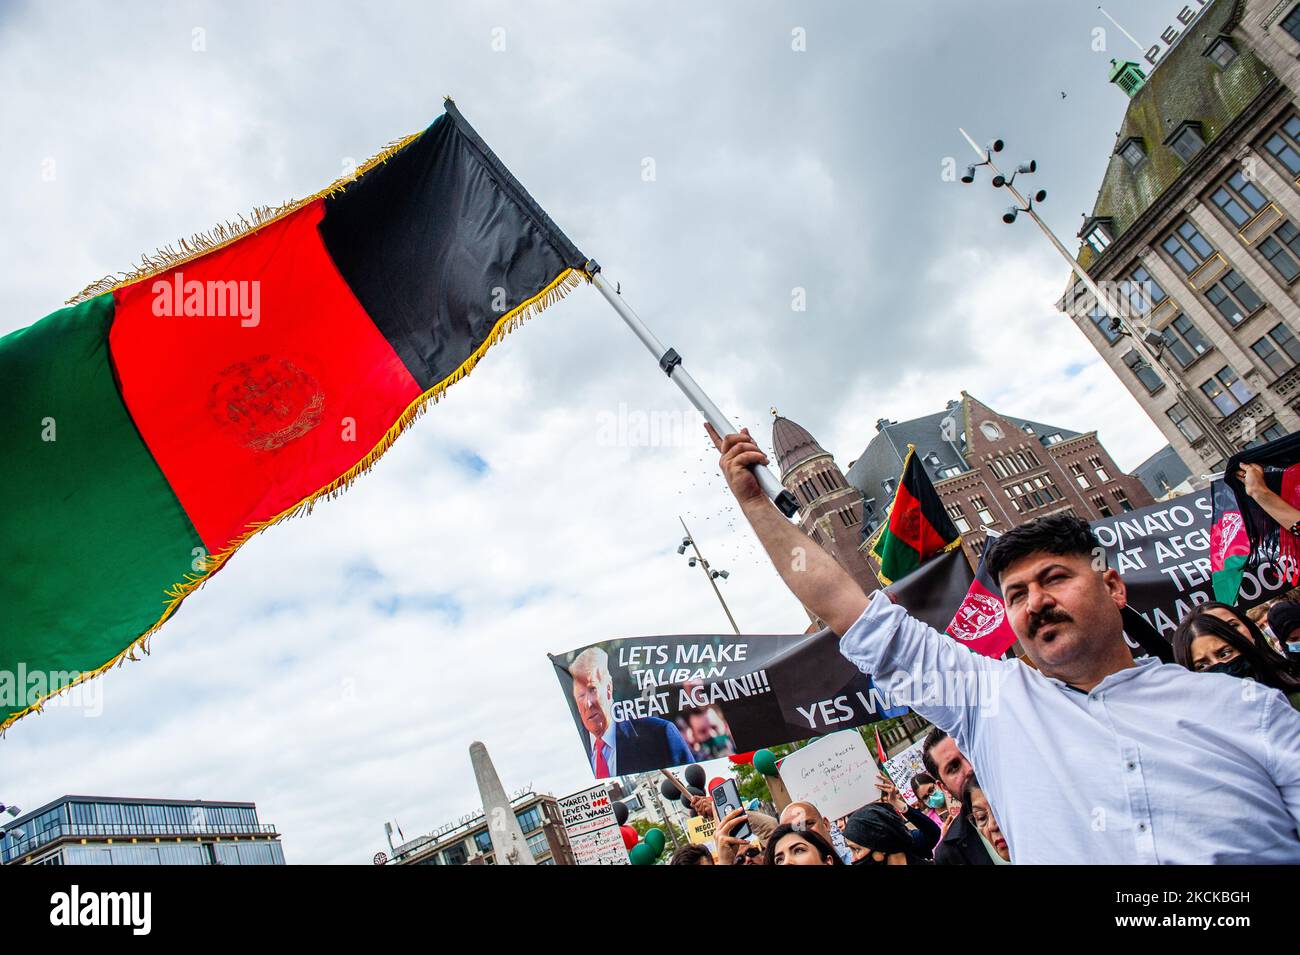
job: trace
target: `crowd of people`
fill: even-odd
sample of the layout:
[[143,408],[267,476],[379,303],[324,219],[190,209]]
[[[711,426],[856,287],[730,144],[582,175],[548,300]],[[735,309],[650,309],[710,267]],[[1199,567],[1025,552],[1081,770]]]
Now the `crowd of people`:
[[[1300,863],[1300,604],[1286,598],[1246,611],[1217,601],[1198,605],[1182,620],[1172,638],[1175,663],[1134,657],[1123,637],[1124,582],[1115,570],[1097,566],[1098,545],[1087,523],[1068,514],[1055,515],[1013,528],[995,541],[986,558],[1025,658],[1000,661],[980,656],[912,618],[891,601],[867,596],[838,564],[774,509],[749,469],[767,459],[746,432],[720,437],[711,430],[729,487],[786,584],[802,603],[841,637],[840,652],[933,724],[921,747],[925,771],[908,780],[910,803],[886,777],[879,778],[880,799],[842,819],[830,821],[808,802],[790,803],[776,817],[754,810],[736,810],[717,823],[713,851],[698,845],[677,850],[671,864],[880,865],[1055,863]],[[912,672],[981,676],[955,685],[981,687],[979,696],[928,694],[902,680]],[[1286,532],[1300,538],[1300,511],[1269,499],[1268,512]],[[1249,491],[1263,483],[1247,468],[1238,473]],[[798,567],[785,558],[797,548],[806,555]],[[712,804],[706,798],[693,808],[707,814]]]

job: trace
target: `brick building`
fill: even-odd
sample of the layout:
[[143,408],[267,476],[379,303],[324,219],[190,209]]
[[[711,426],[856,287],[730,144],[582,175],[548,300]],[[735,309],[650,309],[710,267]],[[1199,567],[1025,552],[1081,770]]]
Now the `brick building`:
[[879,419],[875,436],[845,474],[805,429],[786,418],[776,417],[773,428],[774,457],[785,487],[798,497],[802,529],[829,550],[867,591],[879,588],[866,547],[867,539],[885,518],[910,444],[963,537],[965,553],[973,568],[977,563],[988,528],[1002,530],[1053,513],[1070,512],[1090,521],[1155,502],[1140,480],[1122,473],[1093,431],[1084,433],[1000,414],[963,391],[961,400],[950,401],[942,412],[902,422]]

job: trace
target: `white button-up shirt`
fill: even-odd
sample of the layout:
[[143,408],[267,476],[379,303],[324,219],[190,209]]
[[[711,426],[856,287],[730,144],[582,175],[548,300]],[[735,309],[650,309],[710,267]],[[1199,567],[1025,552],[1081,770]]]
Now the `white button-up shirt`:
[[973,766],[1016,863],[1080,863],[1107,864],[1300,863],[1300,715],[1279,691],[1223,674],[1198,673],[1150,658],[1108,676],[1086,694],[1017,661],[987,659],[906,614],[902,608],[877,596],[839,642],[841,653],[891,695],[949,733]]

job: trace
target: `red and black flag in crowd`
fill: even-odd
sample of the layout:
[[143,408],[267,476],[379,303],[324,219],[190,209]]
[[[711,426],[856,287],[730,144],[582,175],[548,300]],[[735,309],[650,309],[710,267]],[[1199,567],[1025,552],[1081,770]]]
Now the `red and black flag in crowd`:
[[1300,538],[1288,528],[1283,528],[1248,494],[1236,473],[1243,464],[1257,464],[1263,468],[1265,484],[1291,506],[1300,508],[1300,433],[1293,433],[1263,445],[1238,452],[1227,461],[1223,482],[1232,493],[1231,498],[1218,492],[1214,496],[1214,514],[1211,535],[1211,559],[1216,599],[1233,604],[1246,567],[1254,567],[1265,561],[1273,562],[1287,581],[1293,585],[1300,583]]
[[915,452],[915,445],[909,445],[903,469],[887,520],[870,550],[881,563],[877,575],[883,583],[889,584],[911,572],[936,555],[960,546],[960,536]]
[[424,408],[464,375],[515,326],[580,284],[586,259],[521,186],[448,100],[445,112],[422,132],[393,144],[352,174],[312,197],[271,208],[147,258],[138,272],[97,281],[61,310],[0,340],[0,501],[0,536],[7,550],[0,572],[0,670],[63,675],[24,697],[0,700],[0,731],[59,691],[133,655],[189,594],[220,568],[252,535],[341,490],[372,465]]
[[994,658],[1001,658],[1017,639],[1009,621],[1000,588],[987,569],[988,553],[995,539],[990,537],[985,540],[978,567],[973,580],[966,595],[946,629],[949,634],[975,652]]

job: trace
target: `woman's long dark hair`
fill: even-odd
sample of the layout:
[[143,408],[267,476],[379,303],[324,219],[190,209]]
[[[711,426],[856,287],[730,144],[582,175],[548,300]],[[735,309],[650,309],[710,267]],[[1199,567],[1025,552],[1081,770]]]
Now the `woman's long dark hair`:
[[[1191,646],[1197,637],[1211,635],[1218,637],[1239,652],[1250,666],[1255,679],[1261,684],[1290,693],[1300,690],[1300,665],[1284,657],[1273,649],[1255,622],[1238,609],[1222,602],[1212,601],[1197,606],[1183,618],[1173,637],[1173,649],[1176,662],[1189,669],[1193,668]],[[1225,610],[1241,621],[1251,635],[1251,639],[1244,638],[1237,629],[1208,612],[1215,609]]]
[[797,835],[812,845],[816,849],[823,860],[829,859],[828,865],[844,865],[843,861],[833,847],[818,833],[801,825],[787,824],[781,824],[773,833],[767,842],[766,853],[766,865],[775,865],[775,853],[777,845],[784,836],[792,833]]

